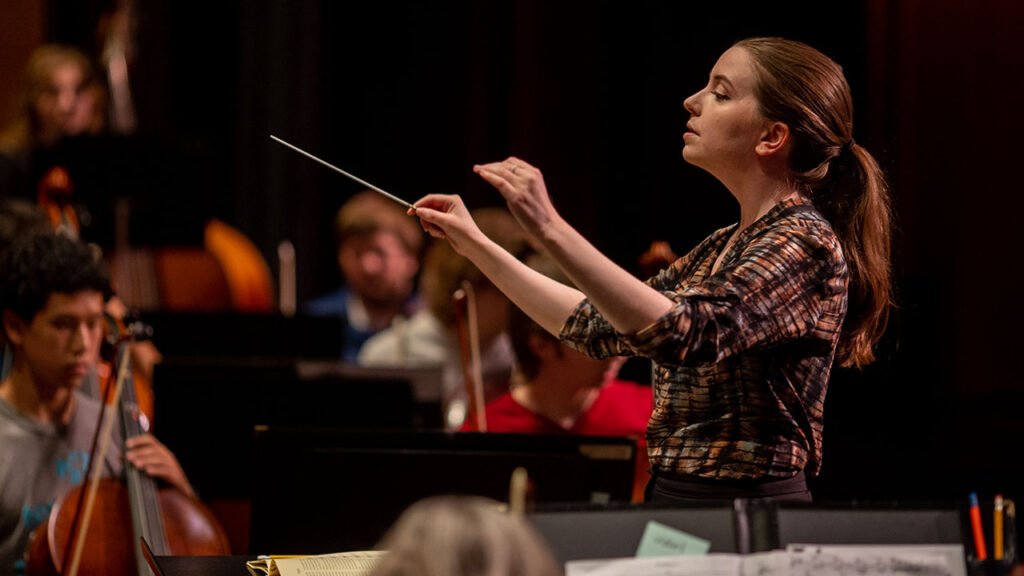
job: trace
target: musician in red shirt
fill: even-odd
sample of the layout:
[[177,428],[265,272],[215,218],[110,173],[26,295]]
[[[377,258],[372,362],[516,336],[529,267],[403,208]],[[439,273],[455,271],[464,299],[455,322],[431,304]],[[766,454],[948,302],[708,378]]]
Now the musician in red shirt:
[[[616,379],[624,358],[593,359],[565,346],[514,306],[509,319],[509,332],[517,362],[517,368],[510,391],[487,405],[485,410],[487,431],[503,433],[553,434],[559,433],[634,437],[638,439],[637,456],[637,471],[634,484],[634,500],[641,501],[648,474],[648,463],[644,434],[654,405],[651,387]],[[531,267],[563,283],[569,282],[549,258],[536,256],[527,261]],[[475,419],[469,418],[463,426],[462,431],[478,430]]]

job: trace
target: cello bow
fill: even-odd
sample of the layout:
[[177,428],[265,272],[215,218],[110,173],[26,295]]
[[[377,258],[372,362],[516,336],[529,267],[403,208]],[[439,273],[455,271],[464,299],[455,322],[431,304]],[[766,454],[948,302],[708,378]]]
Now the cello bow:
[[465,279],[453,295],[463,368],[464,384],[467,396],[467,419],[474,418],[477,431],[487,432],[483,381],[480,354],[479,331],[475,293],[472,284]]

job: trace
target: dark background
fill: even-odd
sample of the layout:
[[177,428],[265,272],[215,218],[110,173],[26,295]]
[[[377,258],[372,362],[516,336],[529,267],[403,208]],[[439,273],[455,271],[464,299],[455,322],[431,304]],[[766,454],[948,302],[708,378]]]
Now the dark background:
[[[1019,268],[1021,196],[1019,146],[1022,133],[1024,6],[1011,0],[875,0],[863,2],[723,3],[638,0],[627,2],[521,0],[406,2],[152,0],[139,3],[139,55],[133,74],[142,138],[167,150],[174,184],[140,188],[137,194],[164,194],[199,218],[222,217],[249,235],[274,267],[277,243],[287,239],[297,246],[299,300],[330,290],[338,281],[330,232],[333,213],[359,186],[268,140],[274,133],[410,201],[431,192],[461,193],[471,208],[497,204],[501,198],[471,173],[472,164],[518,155],[542,169],[557,208],[602,250],[630,270],[652,239],[665,239],[680,253],[737,216],[736,204],[720,184],[680,159],[684,98],[702,87],[717,56],[736,40],[750,35],[778,35],[809,42],[843,65],[855,96],[857,141],[875,154],[890,176],[896,219],[894,259],[898,304],[877,364],[862,372],[836,370],[827,400],[824,468],[815,488],[818,498],[964,498],[968,490],[1016,495],[1024,475],[1020,461],[1021,417]],[[44,5],[45,38],[87,44],[98,2],[50,2]]]

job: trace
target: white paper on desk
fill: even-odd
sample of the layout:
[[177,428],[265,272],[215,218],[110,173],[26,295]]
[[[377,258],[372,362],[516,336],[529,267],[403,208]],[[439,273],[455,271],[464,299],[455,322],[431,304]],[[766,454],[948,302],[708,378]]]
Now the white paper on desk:
[[740,567],[743,560],[741,556],[732,554],[710,554],[709,555],[606,559],[602,560],[583,560],[567,562],[565,576],[741,576]]
[[684,556],[571,561],[566,564],[566,576],[865,576],[967,576],[962,545],[863,546],[859,545],[792,545],[786,549],[746,555],[732,554],[711,554],[704,556]]
[[786,548],[790,556],[790,573],[795,575],[812,574],[823,576],[840,576],[869,574],[883,576],[913,575],[918,576],[966,576],[966,567],[962,545],[808,545],[792,544]]

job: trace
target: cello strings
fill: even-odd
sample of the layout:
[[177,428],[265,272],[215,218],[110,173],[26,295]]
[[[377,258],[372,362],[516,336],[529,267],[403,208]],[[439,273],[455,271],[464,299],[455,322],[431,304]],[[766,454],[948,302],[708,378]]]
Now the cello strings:
[[415,207],[410,203],[339,168],[273,135],[269,135],[271,139],[313,160],[355,181],[410,209],[415,210]]
[[[140,531],[138,535],[144,537],[158,555],[167,555],[170,551],[168,545],[161,512],[161,503],[154,479],[145,470],[137,468],[130,463],[126,463],[126,484],[130,498],[134,498],[133,523],[137,523],[135,529]],[[118,378],[124,378],[120,403],[122,423],[125,439],[140,436],[146,432],[139,420],[140,411],[134,386],[134,377],[130,368],[131,364],[129,353],[129,341],[119,343],[118,366]],[[136,561],[140,568],[140,572],[144,571],[144,565],[140,550],[141,544],[137,541],[133,547],[136,551]]]

